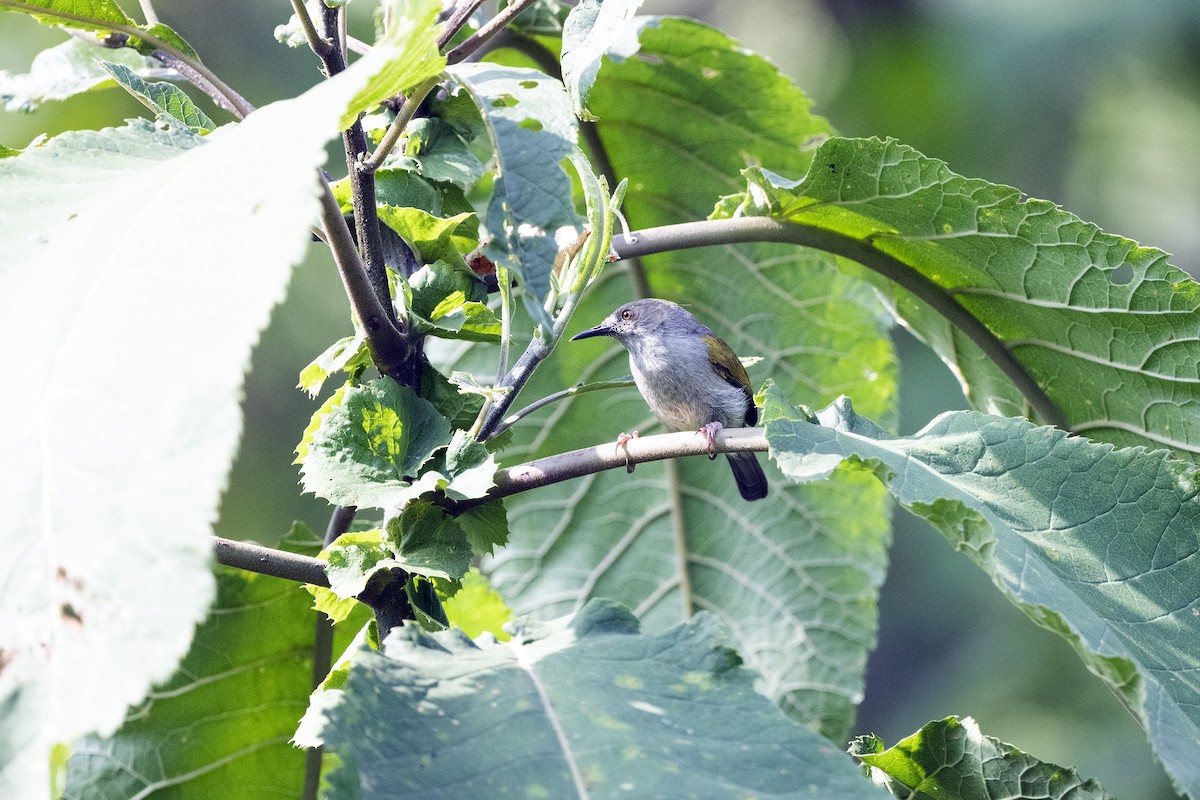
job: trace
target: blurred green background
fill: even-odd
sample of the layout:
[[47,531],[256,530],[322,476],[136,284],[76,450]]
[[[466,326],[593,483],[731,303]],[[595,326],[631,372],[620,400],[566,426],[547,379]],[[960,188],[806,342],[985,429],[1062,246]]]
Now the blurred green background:
[[[646,0],[644,13],[685,13],[711,22],[767,56],[814,98],[818,109],[846,136],[893,136],[967,175],[1016,186],[1030,195],[1051,200],[1105,229],[1169,251],[1175,264],[1194,273],[1200,264],[1200,8],[1196,0],[1162,0],[1139,4],[1110,0],[993,0],[987,3],[964,0],[756,0]],[[1174,798],[1136,723],[1060,638],[1039,629],[1004,601],[968,560],[951,551],[939,535],[902,513],[896,521],[892,566],[881,600],[880,643],[869,664],[867,689],[856,732],[876,732],[890,744],[931,720],[952,714],[974,716],[984,732],[1099,781],[1117,798]],[[291,451],[315,404],[294,388],[298,371],[335,338],[349,332],[347,303],[328,257],[314,246],[255,353],[246,386],[245,434],[217,525],[219,534],[273,543],[295,517],[323,529],[328,510],[323,502],[300,496]],[[294,94],[320,79],[309,52],[276,45],[271,31],[289,15],[289,3],[157,1],[158,14],[187,38],[211,67],[257,106]],[[113,89],[47,105],[33,115],[0,114],[0,144],[23,148],[38,132],[111,125],[140,113],[140,105]],[[950,373],[906,333],[896,332],[902,367],[901,433],[918,430],[939,412],[965,405]],[[0,15],[0,69],[23,73],[35,53],[63,37],[11,13]],[[369,39],[369,8],[358,3],[355,24]]]

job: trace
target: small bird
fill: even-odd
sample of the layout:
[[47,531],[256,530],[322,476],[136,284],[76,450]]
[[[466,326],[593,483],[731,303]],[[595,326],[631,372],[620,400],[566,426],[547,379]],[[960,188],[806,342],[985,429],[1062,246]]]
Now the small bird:
[[[758,416],[746,370],[730,347],[689,312],[675,303],[657,299],[642,299],[622,305],[601,323],[572,337],[571,341],[598,336],[613,337],[629,351],[631,369],[636,385],[656,417],[669,429],[675,431],[694,430],[705,435],[713,459],[715,435],[723,428],[755,426]],[[761,499],[767,495],[767,480],[754,452],[726,453],[742,498],[749,500]]]

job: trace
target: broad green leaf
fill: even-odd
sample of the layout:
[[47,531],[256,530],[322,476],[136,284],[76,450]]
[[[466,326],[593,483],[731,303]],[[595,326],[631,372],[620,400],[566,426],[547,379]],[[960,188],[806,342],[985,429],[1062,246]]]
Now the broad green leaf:
[[[611,597],[631,607],[650,629],[661,630],[706,609],[729,621],[741,655],[763,678],[763,690],[797,718],[839,741],[845,737],[862,690],[866,657],[875,639],[875,600],[882,581],[889,530],[886,496],[857,475],[816,486],[789,487],[763,458],[772,486],[768,499],[750,504],[740,500],[725,460],[687,459],[676,464],[640,464],[632,475],[614,470],[508,499],[511,545],[484,567],[496,588],[517,613],[552,617],[580,609],[591,597]],[[747,157],[778,169],[806,170],[811,153],[795,144],[828,133],[828,123],[810,113],[810,102],[775,67],[724,35],[696,22],[676,19],[640,20],[640,52],[621,62],[606,61],[588,100],[617,175],[630,178],[624,208],[634,229],[703,218],[718,197],[739,186]],[[824,403],[846,391],[887,420],[893,413],[895,368],[882,313],[870,288],[840,274],[821,256],[776,244],[694,250],[644,259],[651,293],[684,303],[743,356],[765,357],[749,373],[756,384],[771,376],[807,402]],[[660,430],[635,388],[581,394],[553,404],[517,423],[506,465],[589,445],[614,442],[620,432]],[[593,339],[560,345],[536,372],[516,407],[577,384],[619,379],[630,374],[627,356],[619,346]],[[575,312],[571,332],[593,325],[636,294],[625,266],[608,266]]]
[[587,96],[596,78],[603,57],[621,39],[643,0],[582,0],[569,12],[562,33],[562,45],[561,64],[564,83],[568,91],[575,114],[582,120],[596,120],[587,107]]
[[[129,711],[121,728],[111,738],[85,737],[75,745],[66,769],[66,800],[120,799],[138,797],[219,797],[233,800],[277,796],[299,797],[303,786],[305,754],[289,743],[311,692],[314,621],[308,596],[291,582],[218,566],[216,599],[207,619],[198,627],[192,647],[175,674]],[[337,630],[334,653],[343,649],[363,620],[359,617]]]
[[127,707],[172,673],[212,600],[211,526],[239,436],[241,387],[251,349],[310,241],[309,226],[317,213],[316,170],[348,101],[395,52],[383,46],[338,77],[294,99],[272,104],[202,139],[182,130],[160,131],[144,120],[111,130],[69,132],[0,162],[0,347],[23,356],[21,384],[27,402],[1,421],[0,502],[7,511],[1,540],[8,557],[0,577],[0,646],[7,664],[0,674],[0,705],[8,707],[0,749],[0,797],[44,796],[50,748],[90,731],[108,736],[120,725]]
[[806,729],[789,720],[753,689],[754,674],[738,666],[738,657],[726,647],[723,626],[709,613],[659,634],[640,634],[636,619],[617,605],[597,600],[571,619],[517,628],[510,643],[472,643],[460,630],[429,635],[410,625],[393,631],[380,651],[360,650],[341,693],[331,694],[309,714],[320,715],[325,746],[341,763],[330,779],[329,800],[417,795],[432,800],[472,797],[663,797],[886,798],[887,794],[863,778],[849,758]]
[[502,326],[493,311],[485,305],[487,293],[483,284],[459,257],[457,264],[439,260],[425,266],[412,275],[408,282],[410,293],[409,312],[415,316],[419,329],[428,334],[445,338],[490,342],[498,342]]
[[383,508],[390,506],[395,496],[414,481],[420,468],[438,448],[446,445],[450,438],[449,423],[431,403],[415,395],[409,387],[401,386],[389,378],[380,378],[347,389],[341,403],[322,416],[303,459],[302,479],[305,489],[336,504]]
[[944,413],[918,434],[895,439],[853,411],[844,398],[818,414],[819,426],[793,410],[777,389],[770,389],[764,414],[772,459],[795,481],[812,481],[827,475],[844,462],[875,474],[903,506],[927,520],[988,573],[1005,595],[1038,623],[1065,637],[1079,652],[1088,668],[1104,680],[1144,725],[1158,757],[1181,791],[1200,797],[1200,762],[1194,757],[1200,737],[1200,686],[1195,679],[1195,653],[1200,650],[1200,574],[1193,565],[1200,548],[1200,468],[1142,448],[1118,449],[1020,419],[1003,419],[972,412]]
[[852,745],[851,753],[872,769],[873,774],[882,775],[896,797],[928,797],[940,800],[976,800],[980,798],[1004,798],[1015,800],[1112,800],[1094,780],[1084,780],[1075,771],[1044,762],[994,738],[982,734],[974,720],[951,717],[928,724],[919,731],[887,750],[876,737],[863,737]]
[[111,85],[111,76],[96,60],[101,58],[124,66],[144,77],[163,77],[173,73],[162,68],[158,62],[140,55],[133,50],[105,48],[78,38],[71,38],[66,42],[42,51],[35,56],[27,74],[13,74],[7,71],[0,71],[0,103],[4,104],[6,111],[33,111],[46,101],[66,99],[76,94]]
[[494,547],[502,547],[507,543],[509,531],[505,504],[501,501],[494,501],[487,504],[473,508],[466,512],[458,515],[456,519],[467,535],[473,551],[481,555],[491,555]]
[[341,406],[347,390],[354,384],[348,381],[332,394],[313,414],[308,424],[302,434],[301,440],[295,449],[297,456],[292,463],[302,465],[307,457],[314,437],[319,429],[324,418],[335,409]]
[[[844,235],[884,253],[935,284],[987,326],[1062,411],[1072,431],[1121,446],[1142,445],[1171,448],[1177,455],[1194,460],[1200,455],[1200,377],[1200,285],[1167,262],[1167,254],[1106,233],[1045,201],[1021,198],[1018,190],[956,175],[945,164],[892,141],[834,139],[821,146],[802,182],[771,208],[785,219]],[[978,347],[929,308],[892,283],[886,289],[899,314],[958,374],[973,405],[992,414],[1030,415],[1023,398]]]
[[441,372],[426,364],[422,371],[422,396],[434,404],[440,413],[450,420],[452,430],[465,430],[470,428],[477,416],[484,400],[482,396],[463,393],[458,386],[450,382]]
[[484,251],[494,261],[505,264],[516,274],[525,306],[536,323],[549,327],[543,304],[550,290],[551,270],[560,247],[575,241],[581,232],[582,220],[573,207],[571,181],[560,163],[577,149],[575,119],[561,83],[535,70],[486,63],[458,64],[450,70],[453,77],[467,89],[482,115],[496,153],[497,175],[486,218],[486,227],[495,239]]
[[193,48],[177,33],[166,25],[158,24],[141,26],[125,14],[118,4],[111,0],[0,0],[0,13],[10,11],[28,14],[42,24],[74,30],[93,32],[102,37],[114,31],[128,36],[127,45],[144,56],[150,56],[161,44],[185,56],[199,60]]
[[103,60],[100,65],[122,86],[131,94],[160,117],[164,116],[188,128],[197,134],[204,135],[216,128],[216,124],[199,108],[195,105],[186,93],[174,85],[166,82],[147,82],[131,70],[122,65]]
[[[442,199],[436,187],[419,175],[415,170],[406,168],[384,168],[376,171],[376,187],[377,201],[381,207],[409,207],[422,209],[432,214],[442,214]],[[344,213],[350,213],[352,209],[351,185],[348,178],[343,178],[330,186]]]
[[392,5],[393,26],[381,44],[398,46],[402,52],[400,57],[390,62],[371,83],[354,97],[339,124],[342,129],[349,128],[355,121],[359,113],[395,95],[402,93],[439,74],[446,65],[445,57],[438,52],[437,37],[440,30],[436,20],[442,8],[439,0],[396,0]]

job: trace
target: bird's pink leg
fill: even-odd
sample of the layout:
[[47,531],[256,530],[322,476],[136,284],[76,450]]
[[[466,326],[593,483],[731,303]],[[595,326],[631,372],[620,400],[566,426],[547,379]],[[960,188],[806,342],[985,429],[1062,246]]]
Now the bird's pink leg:
[[716,455],[715,444],[715,437],[724,427],[719,421],[712,421],[699,429],[697,433],[704,435],[706,439],[710,460],[715,459]]
[[636,465],[630,463],[626,444],[630,441],[639,437],[639,433],[635,430],[631,435],[623,432],[618,436],[616,444],[616,450],[618,453],[623,449],[625,449],[627,473],[632,474]]

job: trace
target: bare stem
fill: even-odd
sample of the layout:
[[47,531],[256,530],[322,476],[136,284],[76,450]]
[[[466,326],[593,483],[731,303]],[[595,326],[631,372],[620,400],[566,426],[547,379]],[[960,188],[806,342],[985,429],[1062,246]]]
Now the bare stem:
[[[373,302],[351,294],[351,303],[367,331],[372,357],[382,373],[419,391],[420,379],[420,347],[410,333],[408,325],[397,318],[389,290],[382,237],[376,202],[374,171],[360,169],[367,150],[366,137],[358,120],[342,134],[351,190],[358,247],[362,251],[351,259],[348,253],[334,254],[348,292],[361,292],[363,279],[374,296]],[[345,70],[346,62],[343,47],[343,10],[322,5],[320,36],[331,45],[321,57],[326,74],[331,77]],[[323,190],[323,221],[327,232],[342,228],[330,217],[332,197],[326,185]],[[362,317],[360,307],[369,314]]]
[[139,0],[139,4],[148,25],[152,26],[159,23],[159,19],[153,5],[152,0]]
[[489,39],[500,31],[511,21],[537,0],[515,0],[486,23],[477,31],[461,43],[447,54],[447,63],[452,64],[461,62],[485,44]]
[[409,344],[392,322],[392,317],[387,311],[372,286],[340,208],[324,178],[318,176],[321,192],[321,221],[326,241],[330,248],[355,315],[365,329],[373,360],[387,375],[403,375],[411,357]]
[[214,556],[217,562],[229,566],[253,572],[308,584],[329,587],[329,581],[325,573],[325,563],[317,559],[259,545],[217,537],[213,537]]
[[404,130],[410,122],[423,100],[440,83],[440,76],[435,76],[417,86],[404,101],[372,155],[359,163],[359,171],[373,173],[381,166],[395,146]]
[[457,0],[454,9],[446,20],[442,32],[438,37],[437,44],[439,49],[446,45],[462,27],[479,6],[482,5],[483,0]]
[[292,0],[292,7],[311,50],[324,61],[327,57],[333,44],[322,37],[317,30],[303,0]]
[[[451,513],[458,513],[518,493],[614,468],[624,468],[644,462],[690,456],[708,456],[709,452],[705,437],[696,433],[687,431],[631,439],[619,448],[612,443],[561,453],[498,471],[495,475],[495,486],[485,497],[448,504]],[[765,430],[761,428],[729,428],[718,433],[715,443],[715,453],[743,452],[765,452],[768,448]]]

